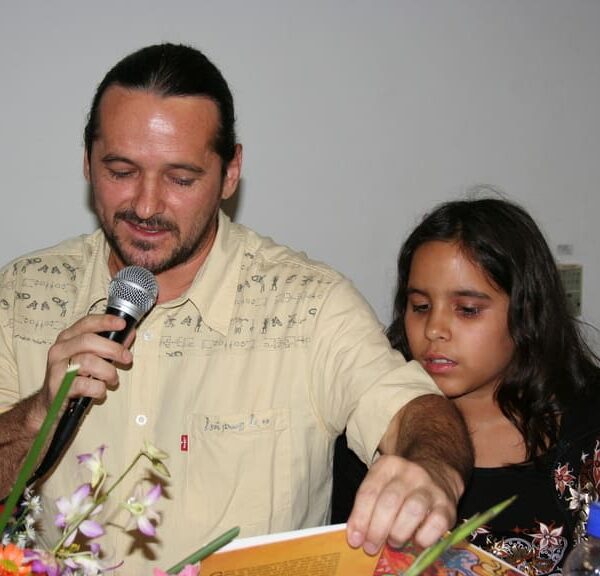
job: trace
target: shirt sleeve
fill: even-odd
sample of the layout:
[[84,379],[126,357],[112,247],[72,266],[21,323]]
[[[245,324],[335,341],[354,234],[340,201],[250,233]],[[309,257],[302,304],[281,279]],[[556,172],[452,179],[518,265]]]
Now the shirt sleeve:
[[12,339],[14,320],[13,316],[15,293],[15,276],[13,272],[13,266],[9,265],[0,270],[0,412],[4,412],[20,399],[16,364],[13,352],[13,337]]
[[332,436],[338,436],[345,428],[349,447],[369,466],[374,460],[378,446],[390,422],[396,413],[411,400],[425,394],[442,394],[438,387],[417,362],[407,362],[399,351],[392,349],[381,325],[370,306],[346,278],[334,285],[323,302],[318,313],[311,350],[311,380],[314,402],[324,425]]

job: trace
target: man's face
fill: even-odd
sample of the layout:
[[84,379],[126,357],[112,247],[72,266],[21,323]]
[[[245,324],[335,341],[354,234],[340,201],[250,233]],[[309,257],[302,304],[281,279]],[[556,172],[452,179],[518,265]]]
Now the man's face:
[[218,210],[222,199],[230,197],[235,191],[239,180],[241,164],[241,150],[239,146],[223,177],[221,159],[212,147],[219,123],[219,113],[216,104],[207,98],[195,97],[165,97],[149,92],[112,86],[103,95],[99,109],[99,128],[89,161],[86,153],[84,168],[85,174],[92,187],[95,211],[111,247],[116,266],[133,265],[142,266],[157,274],[181,265],[200,267],[211,248],[216,232]]

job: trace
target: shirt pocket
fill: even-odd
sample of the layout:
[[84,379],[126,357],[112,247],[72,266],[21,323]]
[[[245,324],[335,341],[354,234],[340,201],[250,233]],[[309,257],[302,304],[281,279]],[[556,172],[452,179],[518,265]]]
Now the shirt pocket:
[[291,518],[291,464],[290,417],[288,409],[269,409],[244,413],[216,414],[196,413],[192,414],[190,446],[186,477],[189,512],[214,526],[219,525],[229,526],[240,525],[247,534],[269,531],[275,526],[288,523],[281,516]]

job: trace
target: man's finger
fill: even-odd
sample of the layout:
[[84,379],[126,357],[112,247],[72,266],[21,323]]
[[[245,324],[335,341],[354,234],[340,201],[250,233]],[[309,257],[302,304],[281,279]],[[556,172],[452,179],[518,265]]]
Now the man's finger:
[[388,542],[395,547],[400,547],[413,536],[426,519],[431,506],[431,498],[427,491],[423,489],[418,489],[408,494],[404,500],[401,507],[398,508],[396,516],[392,526],[389,532]]

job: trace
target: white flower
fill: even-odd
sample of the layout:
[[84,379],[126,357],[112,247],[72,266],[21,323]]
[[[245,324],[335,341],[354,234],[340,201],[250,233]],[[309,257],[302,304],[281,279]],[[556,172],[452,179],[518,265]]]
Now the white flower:
[[144,444],[144,448],[141,452],[149,459],[153,467],[158,473],[167,477],[170,477],[170,473],[163,461],[168,458],[168,454],[154,446],[145,440]]
[[159,484],[155,484],[144,496],[142,487],[137,485],[133,496],[124,504],[125,508],[131,513],[131,518],[126,528],[129,530],[136,524],[138,529],[144,534],[150,536],[154,536],[156,532],[155,527],[150,520],[158,521],[161,517],[152,507],[160,497],[161,493],[161,488]]
[[77,459],[80,464],[84,464],[92,473],[92,477],[91,484],[93,489],[102,482],[106,476],[106,471],[102,459],[103,454],[106,447],[104,444],[99,447],[93,453],[89,453],[78,455]]
[[150,442],[146,441],[144,443],[144,448],[143,452],[152,460],[158,460],[162,461],[168,458],[168,454],[153,445]]
[[42,508],[41,499],[39,495],[34,495],[29,501],[29,508],[33,515],[36,517],[42,512]]

